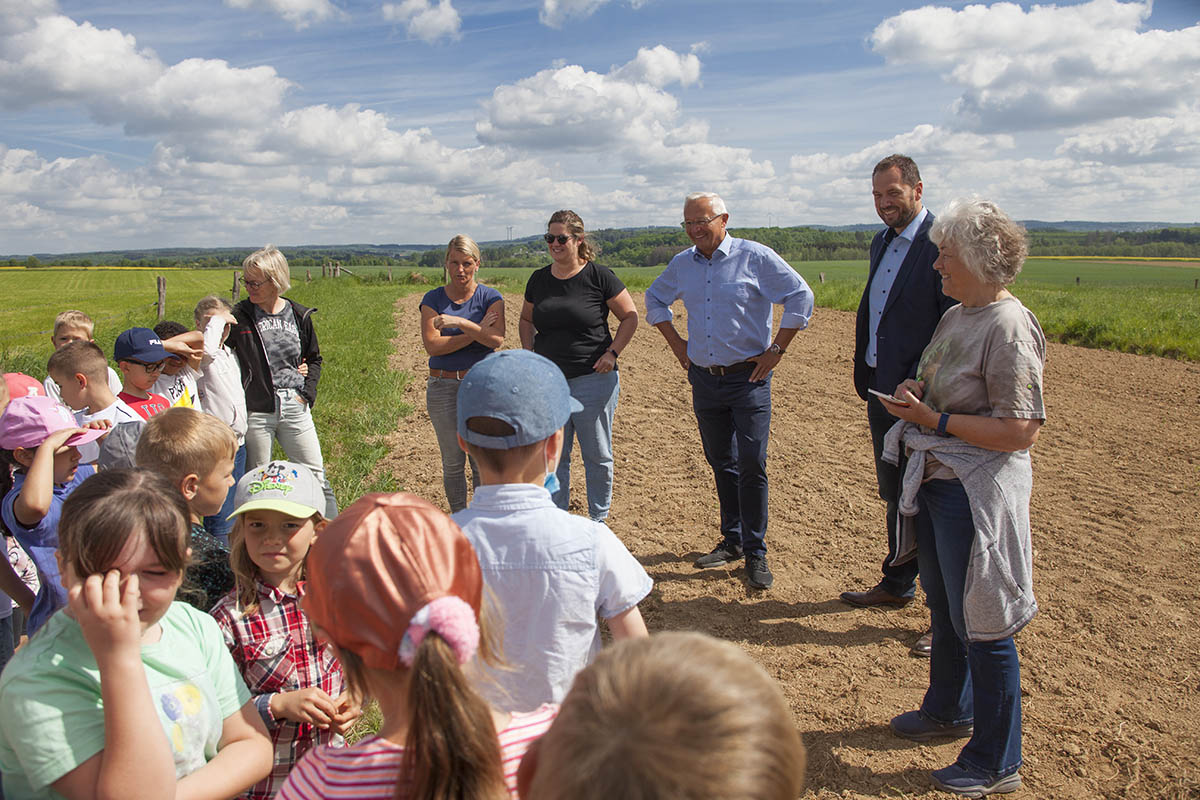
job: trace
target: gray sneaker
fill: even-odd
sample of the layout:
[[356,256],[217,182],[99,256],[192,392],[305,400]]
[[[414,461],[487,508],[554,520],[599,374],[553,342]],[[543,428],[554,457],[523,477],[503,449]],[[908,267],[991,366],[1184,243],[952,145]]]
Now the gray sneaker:
[[742,547],[735,545],[730,545],[722,540],[711,552],[696,559],[694,566],[701,569],[720,567],[741,559],[743,554]]
[[767,564],[766,555],[747,555],[746,560],[746,567],[747,581],[751,588],[762,590],[770,588],[773,583],[773,576]]

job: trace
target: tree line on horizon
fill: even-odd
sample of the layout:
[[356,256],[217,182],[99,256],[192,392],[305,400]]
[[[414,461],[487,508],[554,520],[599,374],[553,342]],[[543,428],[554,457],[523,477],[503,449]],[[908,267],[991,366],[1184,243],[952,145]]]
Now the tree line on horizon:
[[[1029,231],[1030,256],[1136,257],[1153,258],[1200,258],[1200,227],[1132,231],[1075,231],[1043,229]],[[87,266],[236,269],[255,248],[173,248],[65,254],[58,256],[11,258],[0,263],[15,267]],[[867,260],[874,230],[826,230],[809,227],[730,228],[732,235],[763,243],[793,262]],[[336,263],[346,267],[366,266],[406,268],[443,266],[443,246],[397,245],[336,245],[281,247],[292,267],[311,268]],[[661,266],[691,243],[680,229],[664,228],[606,229],[588,233],[599,252],[598,261],[611,268]],[[521,240],[481,243],[484,266],[503,268],[532,268],[548,263],[541,237],[528,237]]]

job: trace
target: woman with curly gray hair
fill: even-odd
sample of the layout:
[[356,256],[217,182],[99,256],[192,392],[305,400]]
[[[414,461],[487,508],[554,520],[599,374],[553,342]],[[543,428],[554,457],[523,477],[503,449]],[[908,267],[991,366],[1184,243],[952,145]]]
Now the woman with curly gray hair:
[[1033,594],[1029,507],[1032,479],[1029,451],[1045,419],[1042,391],[1045,339],[1037,319],[1008,290],[1028,254],[1024,229],[990,201],[957,199],[935,222],[929,235],[940,251],[934,267],[941,276],[943,293],[961,302],[946,311],[920,361],[916,378],[905,380],[883,404],[899,420],[886,437],[884,457],[901,464],[903,475],[898,563],[915,554],[931,614],[933,637],[929,687],[919,709],[894,717],[891,728],[900,737],[921,741],[942,737],[969,739],[953,765],[932,772],[933,784],[944,790],[972,797],[1012,791],[1021,786],[1021,696],[1018,655],[1013,637],[1038,611]]

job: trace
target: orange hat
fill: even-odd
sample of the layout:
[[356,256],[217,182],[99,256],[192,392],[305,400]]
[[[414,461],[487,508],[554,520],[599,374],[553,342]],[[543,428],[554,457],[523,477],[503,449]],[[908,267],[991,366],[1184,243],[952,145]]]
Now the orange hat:
[[[301,605],[308,616],[340,648],[357,654],[368,668],[395,669],[412,658],[401,658],[402,642],[411,653],[423,634],[419,622],[430,619],[430,604],[434,604],[433,623],[425,622],[425,629],[436,630],[453,645],[464,663],[476,649],[453,641],[464,624],[476,626],[481,606],[483,580],[476,553],[458,526],[446,514],[414,494],[368,494],[340,512],[319,534],[307,558],[307,586]],[[456,619],[443,632],[437,606],[458,606],[470,620]],[[433,603],[447,597],[460,599],[462,603]]]

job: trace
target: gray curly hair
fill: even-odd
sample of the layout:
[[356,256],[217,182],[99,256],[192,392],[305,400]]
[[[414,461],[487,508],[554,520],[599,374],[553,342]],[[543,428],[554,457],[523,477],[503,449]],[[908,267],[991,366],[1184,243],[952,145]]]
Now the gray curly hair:
[[1029,251],[1025,228],[1010,217],[994,203],[977,197],[954,199],[942,214],[936,218],[929,232],[929,238],[940,247],[945,243],[953,247],[966,267],[985,283],[1007,286],[1013,282],[1021,270]]

